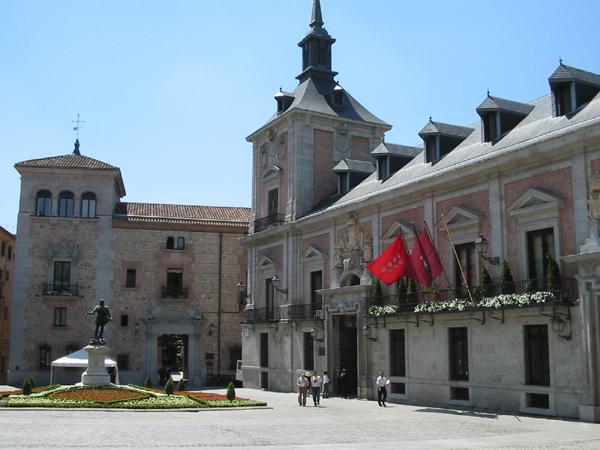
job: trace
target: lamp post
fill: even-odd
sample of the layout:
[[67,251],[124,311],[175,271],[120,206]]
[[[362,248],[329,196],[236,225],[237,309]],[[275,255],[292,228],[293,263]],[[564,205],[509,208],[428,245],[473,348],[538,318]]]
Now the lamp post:
[[482,259],[488,262],[493,265],[499,265],[499,257],[487,257],[483,254],[487,252],[489,245],[489,241],[481,235],[474,241],[474,245],[477,253],[479,254]]
[[272,284],[276,291],[281,292],[281,293],[286,295],[288,294],[288,290],[286,289],[280,289],[279,286],[281,282],[281,280],[276,274],[272,279]]

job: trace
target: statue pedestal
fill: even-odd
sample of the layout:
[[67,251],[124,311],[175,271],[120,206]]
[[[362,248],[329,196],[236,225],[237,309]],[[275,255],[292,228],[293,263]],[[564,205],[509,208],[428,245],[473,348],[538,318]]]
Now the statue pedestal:
[[81,385],[111,385],[110,376],[105,367],[105,357],[110,349],[105,345],[89,345],[83,348],[88,352],[88,368],[82,375]]

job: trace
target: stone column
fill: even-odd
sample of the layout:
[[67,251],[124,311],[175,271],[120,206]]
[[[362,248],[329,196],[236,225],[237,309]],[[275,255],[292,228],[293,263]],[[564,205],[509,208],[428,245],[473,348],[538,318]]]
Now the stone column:
[[89,345],[83,348],[88,352],[88,368],[82,375],[82,385],[111,385],[110,376],[106,370],[105,365],[105,357],[110,349],[105,345]]

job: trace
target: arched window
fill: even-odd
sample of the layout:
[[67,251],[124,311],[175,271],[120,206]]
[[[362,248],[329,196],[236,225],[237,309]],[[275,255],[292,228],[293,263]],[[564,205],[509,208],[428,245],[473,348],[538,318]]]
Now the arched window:
[[179,237],[177,240],[177,249],[180,250],[184,250],[185,248],[185,240],[183,237]]
[[74,211],[74,194],[68,191],[60,194],[59,199],[59,217],[73,217]]
[[96,218],[96,195],[92,193],[86,193],[82,195],[81,206],[81,218]]
[[50,216],[51,214],[52,200],[52,196],[51,191],[43,190],[37,193],[37,198],[36,211],[36,215],[45,216]]
[[166,249],[174,249],[174,238],[171,236],[170,235],[167,239],[166,244]]

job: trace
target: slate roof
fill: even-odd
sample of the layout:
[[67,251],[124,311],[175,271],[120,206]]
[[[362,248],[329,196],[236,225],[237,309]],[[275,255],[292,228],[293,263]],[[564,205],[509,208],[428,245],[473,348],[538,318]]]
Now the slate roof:
[[340,198],[330,198],[327,205],[322,204],[320,209],[315,208],[307,217],[331,211],[371,199],[387,192],[408,192],[411,186],[442,176],[461,168],[485,162],[506,154],[519,151],[528,147],[593,126],[600,127],[600,93],[574,116],[553,117],[552,95],[548,95],[528,103],[534,109],[512,130],[495,143],[481,142],[481,122],[479,121],[469,127],[473,132],[453,150],[434,165],[425,162],[423,151],[402,168],[384,181],[379,180],[376,173],[371,175],[359,185]]
[[477,112],[492,111],[500,110],[512,112],[523,115],[529,114],[533,109],[533,105],[513,101],[495,97],[488,96],[476,109]]
[[414,147],[383,142],[371,152],[371,155],[375,157],[381,155],[397,155],[402,156],[413,157],[419,154],[423,149],[419,147]]
[[465,127],[443,123],[430,120],[428,123],[419,133],[420,136],[435,135],[439,134],[466,138],[474,131],[473,128]]
[[333,91],[338,84],[334,82],[309,78],[298,86],[292,94],[295,98],[291,105],[284,113],[280,114],[276,113],[269,119],[265,125],[289,113],[294,110],[301,110],[333,116],[379,124],[391,128],[390,125],[376,117],[367,110],[344,89],[344,107],[331,107],[324,96]]
[[15,164],[15,168],[23,167],[42,168],[73,169],[93,170],[116,171],[120,170],[119,168],[92,158],[85,156],[72,153],[67,155],[42,158],[24,161]]
[[347,159],[343,159],[333,168],[333,172],[342,172],[349,171],[354,172],[369,173],[373,173],[376,169],[373,163],[367,161],[363,161]]
[[586,83],[600,86],[600,75],[590,72],[565,65],[561,63],[554,73],[550,76],[549,81],[550,84],[563,82],[576,81],[580,81]]
[[122,202],[117,204],[114,212],[113,219],[117,221],[123,221],[141,223],[168,224],[193,224],[216,225],[225,225],[235,227],[248,227],[251,215],[251,208],[237,207],[222,207],[166,204],[139,203],[131,202]]

